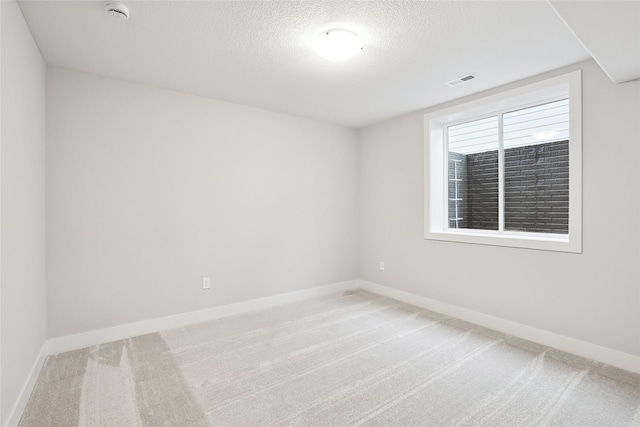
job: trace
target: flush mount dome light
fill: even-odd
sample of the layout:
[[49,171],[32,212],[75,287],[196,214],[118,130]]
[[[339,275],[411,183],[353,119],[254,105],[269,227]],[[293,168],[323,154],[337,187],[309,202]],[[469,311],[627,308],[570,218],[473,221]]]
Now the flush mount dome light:
[[356,34],[350,31],[342,29],[335,29],[325,31],[319,35],[314,45],[314,51],[323,58],[333,62],[340,62],[345,61],[353,57],[363,49],[360,39]]

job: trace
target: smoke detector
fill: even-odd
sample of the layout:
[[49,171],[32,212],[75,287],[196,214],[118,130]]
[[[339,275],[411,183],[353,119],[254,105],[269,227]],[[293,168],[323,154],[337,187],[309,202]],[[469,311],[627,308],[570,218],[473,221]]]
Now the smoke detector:
[[108,2],[106,5],[106,10],[111,16],[116,17],[122,19],[129,19],[129,9],[123,4],[119,2]]

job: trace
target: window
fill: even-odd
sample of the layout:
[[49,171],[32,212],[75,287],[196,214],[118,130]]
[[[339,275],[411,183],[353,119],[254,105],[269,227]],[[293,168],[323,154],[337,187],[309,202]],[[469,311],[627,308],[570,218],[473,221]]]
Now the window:
[[572,73],[430,114],[425,116],[425,177],[426,181],[425,208],[425,238],[430,239],[573,252],[581,252],[581,72]]

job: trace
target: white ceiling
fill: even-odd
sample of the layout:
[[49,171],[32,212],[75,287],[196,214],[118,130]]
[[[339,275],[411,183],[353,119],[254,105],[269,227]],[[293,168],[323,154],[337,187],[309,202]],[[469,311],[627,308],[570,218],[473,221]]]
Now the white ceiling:
[[548,0],[550,4],[601,67],[615,84],[631,81],[640,78],[640,0],[626,1],[582,1]]
[[[132,13],[129,20],[120,20],[107,15],[104,1],[20,1],[20,7],[47,64],[183,91],[218,99],[360,128],[397,115],[435,105],[463,96],[587,59],[589,54],[546,1],[258,1],[124,1]],[[346,28],[361,35],[365,49],[351,61],[331,63],[314,54],[311,45],[318,34],[330,28]],[[452,89],[446,82],[471,74],[477,78]]]

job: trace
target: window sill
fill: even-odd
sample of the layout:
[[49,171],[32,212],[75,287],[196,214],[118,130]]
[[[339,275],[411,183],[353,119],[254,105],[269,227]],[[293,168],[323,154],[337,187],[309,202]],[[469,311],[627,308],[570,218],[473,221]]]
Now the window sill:
[[466,229],[462,230],[432,231],[425,231],[425,239],[443,241],[508,247],[562,252],[573,253],[582,253],[581,243],[571,241],[568,235],[560,235],[536,233],[516,232],[493,232],[485,230],[473,230]]

